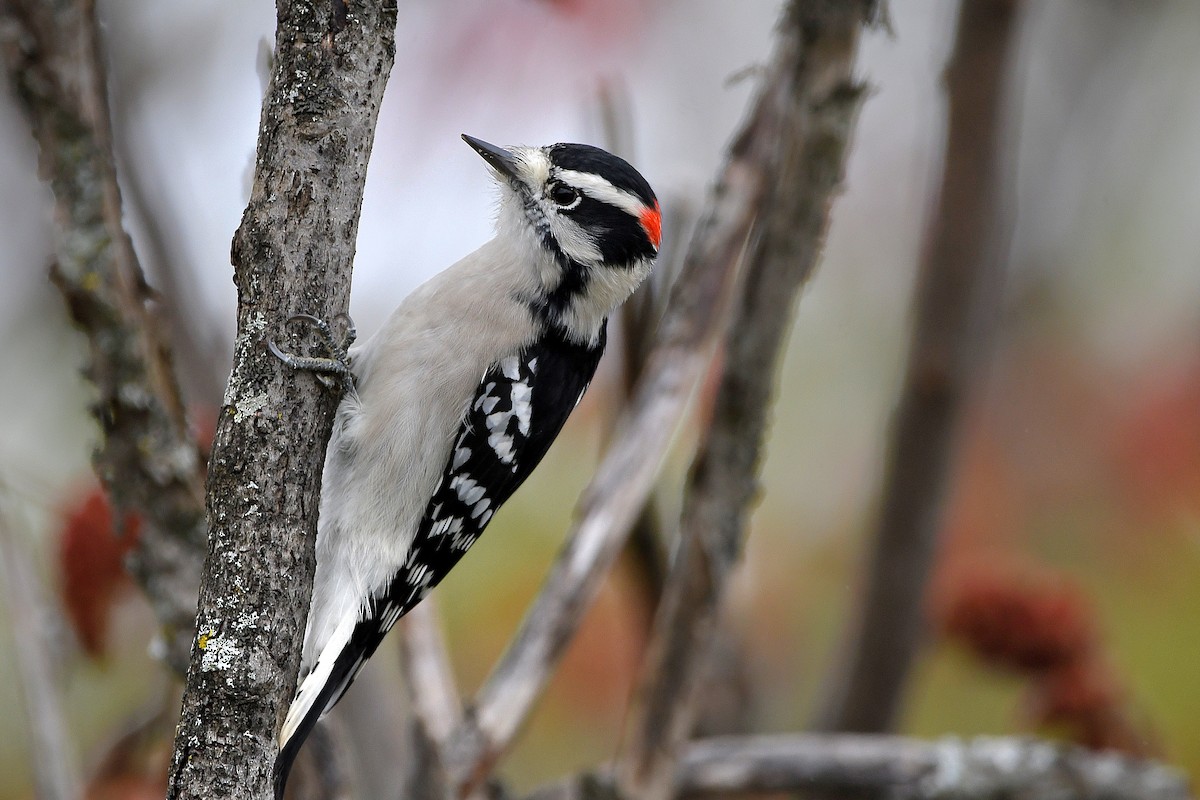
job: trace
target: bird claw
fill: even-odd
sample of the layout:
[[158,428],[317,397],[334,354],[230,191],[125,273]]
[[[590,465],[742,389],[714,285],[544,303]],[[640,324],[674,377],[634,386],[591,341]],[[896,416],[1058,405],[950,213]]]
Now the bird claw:
[[346,358],[345,354],[355,341],[357,337],[356,327],[351,317],[345,313],[339,313],[333,317],[334,322],[339,322],[344,325],[345,331],[340,341],[334,333],[331,325],[323,319],[307,313],[297,313],[288,318],[287,322],[302,321],[308,323],[319,335],[323,344],[329,353]]
[[311,372],[322,385],[329,389],[340,386],[345,393],[354,389],[354,376],[351,370],[348,350],[356,338],[356,329],[349,315],[340,312],[333,320],[343,322],[346,329],[341,341],[334,333],[329,323],[323,319],[306,313],[298,313],[288,318],[287,323],[297,321],[306,322],[317,335],[326,356],[301,356],[282,350],[272,338],[267,341],[268,350],[284,364],[294,369]]

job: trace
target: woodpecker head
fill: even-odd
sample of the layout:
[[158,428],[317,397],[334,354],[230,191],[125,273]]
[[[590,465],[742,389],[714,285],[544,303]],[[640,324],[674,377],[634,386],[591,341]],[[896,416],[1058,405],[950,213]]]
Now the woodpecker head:
[[463,139],[488,162],[502,188],[498,236],[511,237],[526,248],[540,288],[537,297],[523,298],[538,313],[580,341],[596,341],[605,318],[638,287],[648,274],[660,244],[661,222],[659,203],[647,181],[626,161],[599,148],[583,144],[556,144],[544,147],[499,147],[463,134]]

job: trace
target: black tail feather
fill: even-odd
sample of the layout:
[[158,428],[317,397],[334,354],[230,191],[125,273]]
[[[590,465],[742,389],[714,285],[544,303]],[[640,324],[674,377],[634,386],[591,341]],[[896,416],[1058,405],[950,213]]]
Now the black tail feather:
[[339,654],[329,675],[312,705],[291,736],[282,746],[276,759],[273,771],[274,777],[275,800],[283,800],[289,774],[301,748],[324,713],[335,705],[345,693],[365,663],[375,651],[387,631],[379,629],[375,621],[365,620],[358,623],[345,648]]

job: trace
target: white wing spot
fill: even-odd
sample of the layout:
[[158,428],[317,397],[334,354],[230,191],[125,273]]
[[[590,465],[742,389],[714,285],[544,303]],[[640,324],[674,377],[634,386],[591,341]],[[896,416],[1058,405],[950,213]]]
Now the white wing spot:
[[476,518],[488,510],[490,506],[490,502],[487,498],[483,498],[475,505],[471,512],[471,517]]
[[489,435],[488,442],[498,457],[503,463],[512,464],[514,459],[513,448],[514,443],[511,437],[504,434],[498,434],[494,433]]
[[466,462],[470,458],[471,452],[469,448],[465,447],[458,447],[455,452],[452,467],[453,470],[459,470]]
[[458,498],[467,506],[473,505],[483,498],[486,492],[484,487],[469,477],[463,476],[456,476],[451,485],[456,491]]
[[532,389],[529,384],[523,382],[512,385],[512,412],[518,419],[518,428],[522,435],[528,436],[530,429],[532,406],[531,408]]
[[520,377],[519,366],[519,358],[516,356],[509,356],[500,362],[501,371],[504,376],[510,380],[516,380]]
[[483,392],[480,397],[476,400],[474,407],[477,410],[483,407],[486,402],[490,399],[490,395],[495,386],[495,382],[489,382],[485,387]]

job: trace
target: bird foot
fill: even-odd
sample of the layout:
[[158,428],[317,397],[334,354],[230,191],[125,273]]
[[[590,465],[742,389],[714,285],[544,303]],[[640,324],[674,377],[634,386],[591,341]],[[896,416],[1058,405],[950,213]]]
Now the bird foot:
[[301,313],[288,318],[287,323],[298,321],[307,323],[326,355],[322,356],[301,356],[282,350],[272,338],[267,341],[269,351],[286,365],[294,369],[311,372],[327,388],[332,389],[340,385],[345,393],[354,389],[354,376],[351,370],[348,350],[356,338],[356,329],[350,317],[345,314],[338,314],[333,320],[345,324],[345,332],[340,338],[334,332],[332,327],[327,321],[312,315]]

